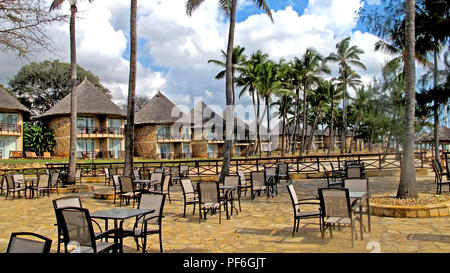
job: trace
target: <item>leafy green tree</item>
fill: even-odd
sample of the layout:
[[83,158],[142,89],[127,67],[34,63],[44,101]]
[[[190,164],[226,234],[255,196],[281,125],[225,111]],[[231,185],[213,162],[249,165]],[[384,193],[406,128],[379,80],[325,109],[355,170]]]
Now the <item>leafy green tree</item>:
[[23,143],[25,151],[30,151],[34,152],[38,155],[43,155],[43,152],[52,152],[53,149],[56,143],[54,136],[53,131],[49,129],[41,124],[37,123],[25,122],[23,126]]
[[[70,64],[61,62],[57,60],[48,60],[38,63],[33,62],[22,67],[17,73],[9,82],[9,89],[18,99],[23,104],[33,111],[33,114],[40,114],[48,110],[71,92],[70,71]],[[111,97],[110,91],[100,83],[99,77],[79,66],[77,66],[77,86],[85,77],[91,82],[100,90]]]

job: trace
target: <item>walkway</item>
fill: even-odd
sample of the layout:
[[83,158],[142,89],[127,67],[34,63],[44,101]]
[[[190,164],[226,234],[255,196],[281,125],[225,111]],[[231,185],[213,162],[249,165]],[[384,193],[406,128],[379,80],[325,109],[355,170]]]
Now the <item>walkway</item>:
[[[219,224],[218,214],[211,216],[200,224],[198,222],[198,213],[192,216],[192,206],[188,206],[186,219],[182,217],[183,209],[183,198],[180,184],[175,184],[171,189],[172,204],[167,201],[165,208],[165,217],[163,221],[163,240],[164,252],[211,252],[215,253],[250,252],[291,252],[302,253],[347,252],[366,253],[371,251],[390,252],[435,252],[446,253],[450,252],[450,217],[413,219],[405,218],[372,217],[372,232],[364,232],[364,240],[355,240],[354,248],[351,248],[350,229],[346,228],[333,232],[334,238],[331,240],[328,232],[325,240],[321,239],[317,219],[306,220],[300,224],[301,230],[292,237],[293,213],[290,198],[283,181],[278,195],[274,198],[258,197],[253,201],[248,196],[243,196],[241,213],[232,216],[230,221],[225,219],[225,213],[222,213],[222,224]],[[0,252],[5,252],[12,231],[31,231],[53,238],[52,251],[56,251],[56,240],[57,236],[54,213],[51,200],[66,194],[52,194],[50,198],[5,200],[4,196],[0,198]],[[373,193],[396,192],[399,177],[370,177],[371,189]],[[300,198],[305,198],[316,192],[317,188],[327,186],[324,179],[295,180],[294,184]],[[111,200],[99,200],[93,198],[93,192],[74,194],[81,195],[83,206],[93,211],[119,206],[113,204]],[[434,193],[435,187],[432,176],[417,178],[420,193]],[[158,237],[149,235],[149,252],[159,252]],[[124,242],[124,252],[136,252],[134,240],[128,237]],[[103,183],[94,183],[96,189],[104,188]],[[134,222],[130,220],[126,225],[131,226]],[[446,187],[443,194],[449,194]]]

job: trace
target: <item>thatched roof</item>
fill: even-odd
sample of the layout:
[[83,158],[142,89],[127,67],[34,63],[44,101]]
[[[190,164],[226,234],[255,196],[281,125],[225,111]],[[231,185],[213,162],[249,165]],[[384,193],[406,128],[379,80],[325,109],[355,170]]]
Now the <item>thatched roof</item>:
[[[152,124],[173,123],[177,121],[184,114],[181,110],[165,96],[161,92],[157,91],[159,92],[137,112],[135,118],[135,124]],[[172,117],[172,112],[180,114],[178,117]]]
[[[438,136],[439,142],[450,142],[450,128],[443,126],[442,126],[438,128]],[[423,142],[421,143],[430,142],[434,142],[434,133],[432,130],[431,132],[419,135],[416,139],[416,142]]]
[[[103,93],[99,90],[86,78],[76,87],[77,97],[77,114],[91,114],[112,115],[116,115],[126,117],[126,113],[109,98]],[[46,112],[37,117],[57,116],[70,115],[71,103],[71,95],[70,93],[60,101],[54,106]]]
[[21,111],[30,114],[30,111],[23,105],[12,95],[8,92],[2,88],[0,86],[0,108],[4,109]]
[[192,128],[203,128],[207,122],[213,119],[217,119],[217,124],[215,125],[221,126],[223,129],[224,120],[221,115],[220,115],[213,110],[202,101],[200,101],[191,109],[190,114]]

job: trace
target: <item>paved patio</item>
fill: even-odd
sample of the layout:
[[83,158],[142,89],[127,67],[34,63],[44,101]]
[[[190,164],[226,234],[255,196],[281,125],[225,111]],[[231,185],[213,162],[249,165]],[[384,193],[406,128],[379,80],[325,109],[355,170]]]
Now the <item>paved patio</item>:
[[[219,224],[218,214],[209,217],[198,224],[198,211],[192,216],[192,206],[188,206],[187,217],[183,219],[183,197],[180,184],[174,184],[171,188],[172,203],[166,202],[163,224],[163,251],[169,253],[181,252],[248,253],[285,253],[289,252],[300,253],[364,253],[375,251],[391,253],[401,252],[450,253],[450,217],[426,218],[396,218],[372,216],[372,232],[364,232],[364,240],[355,240],[354,247],[351,248],[350,227],[334,231],[332,240],[327,232],[325,241],[321,238],[317,219],[305,220],[301,222],[299,232],[292,238],[293,212],[290,198],[283,181],[278,196],[268,199],[264,195],[252,201],[249,196],[242,196],[242,212],[232,216],[230,220],[225,220],[225,213],[222,213],[222,224]],[[49,198],[5,200],[3,195],[0,199],[0,252],[5,252],[12,231],[29,231],[39,233],[53,239],[52,252],[57,252],[57,233],[54,213],[51,200],[68,194],[52,194]],[[293,180],[299,198],[306,198],[316,192],[318,187],[326,187],[326,179],[310,179],[306,180]],[[396,192],[399,177],[370,177],[371,193]],[[93,192],[70,194],[81,196],[83,206],[93,212],[104,208],[120,207],[111,200],[93,199]],[[417,177],[420,193],[435,193],[434,176]],[[148,251],[159,252],[158,235],[149,236]],[[136,252],[134,240],[128,237],[124,242],[124,252]],[[105,188],[102,183],[92,183],[96,190]],[[129,219],[125,225],[131,227],[133,220]],[[444,194],[448,195],[448,188],[443,188]]]

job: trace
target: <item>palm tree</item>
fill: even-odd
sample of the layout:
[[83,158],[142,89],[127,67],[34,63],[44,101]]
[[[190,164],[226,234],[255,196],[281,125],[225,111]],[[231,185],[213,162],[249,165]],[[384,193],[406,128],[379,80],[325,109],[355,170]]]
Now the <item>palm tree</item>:
[[243,70],[237,80],[237,86],[242,88],[238,98],[241,98],[247,91],[252,98],[252,102],[254,107],[254,111],[256,128],[256,140],[253,153],[255,155],[258,149],[261,157],[261,144],[259,132],[260,124],[260,101],[259,94],[256,90],[256,85],[259,72],[261,64],[268,60],[268,54],[264,53],[259,49],[250,56],[249,60],[245,61]]
[[325,62],[334,62],[338,63],[339,68],[339,72],[343,81],[342,83],[343,91],[343,125],[341,141],[341,154],[346,150],[346,142],[347,120],[347,84],[345,74],[349,71],[351,71],[351,67],[355,66],[365,70],[366,68],[364,64],[360,60],[359,55],[365,52],[356,46],[350,46],[350,37],[347,37],[340,42],[336,44],[337,53],[330,53],[329,56],[325,58]]
[[[264,99],[265,103],[267,128],[268,132],[270,132],[270,109],[271,95],[283,90],[283,83],[280,81],[278,71],[278,66],[271,61],[267,61],[261,65],[261,68],[259,72],[258,79],[256,86],[259,93]],[[270,133],[269,135],[269,144],[270,142]],[[269,152],[270,155],[270,149]]]
[[321,83],[326,87],[326,91],[325,98],[326,100],[329,105],[329,118],[328,125],[329,133],[329,137],[328,154],[330,154],[332,150],[333,152],[335,147],[334,142],[334,133],[335,135],[334,128],[336,110],[335,106],[339,103],[338,102],[342,97],[342,89],[340,88],[336,85],[331,82],[333,81],[327,81],[327,83]]
[[127,104],[127,122],[125,136],[125,157],[123,174],[126,176],[130,176],[132,172],[133,168],[134,158],[134,127],[135,105],[136,76],[137,64],[137,25],[136,21],[137,17],[137,0],[131,0],[130,15],[130,60],[129,83],[128,95]]
[[325,64],[322,55],[312,48],[308,48],[304,54],[301,59],[295,58],[294,61],[294,67],[298,72],[300,77],[300,81],[303,88],[303,120],[301,149],[300,154],[304,152],[306,147],[307,121],[307,95],[309,90],[313,84],[317,84],[320,80],[319,74],[324,73],[329,74],[330,72],[329,68]]
[[[233,83],[232,87],[233,101],[233,106],[235,103],[235,84],[236,78],[235,74],[237,70],[238,71],[242,72],[243,68],[243,64],[244,64],[246,60],[246,56],[243,52],[245,51],[245,47],[242,47],[238,45],[239,46],[237,46],[233,48],[232,59],[232,79]],[[217,65],[221,67],[226,67],[226,63],[218,60],[210,59],[212,60],[208,60],[208,63],[212,63]],[[226,74],[226,70],[222,70],[214,77],[218,80],[224,78]],[[221,51],[222,55],[225,59],[226,61],[226,54],[227,53],[222,50]]]
[[363,87],[356,89],[356,95],[354,99],[352,98],[353,102],[352,104],[354,108],[355,117],[355,121],[353,131],[351,135],[350,147],[349,148],[349,153],[352,153],[353,149],[353,141],[357,132],[359,129],[361,121],[365,113],[366,107],[371,97],[371,95],[369,91],[364,88],[364,85]]
[[[76,51],[76,46],[75,29],[77,6],[77,0],[67,0],[70,4],[70,8],[71,12],[69,28],[70,28],[70,55],[71,63],[70,67],[71,71],[71,106],[70,129],[70,138],[69,167],[67,179],[67,183],[75,183],[76,177],[76,160],[77,138],[77,96],[75,87],[77,82],[77,74]],[[60,9],[65,0],[53,0],[49,10],[52,11],[56,9]],[[94,0],[89,0],[87,1],[91,2]]]
[[312,118],[313,122],[312,123],[311,130],[306,147],[306,153],[309,154],[311,149],[312,144],[314,139],[314,134],[317,127],[318,122],[321,115],[321,111],[326,103],[326,96],[328,92],[329,85],[328,81],[323,80],[318,83],[317,88],[313,90],[310,94],[310,104],[312,112]]
[[[237,0],[218,0],[222,10],[226,15],[230,16],[230,20],[228,36],[226,67],[226,95],[227,113],[234,113],[233,96],[232,92],[233,88],[232,61],[232,53],[234,46],[235,23],[237,4]],[[225,146],[222,167],[219,181],[223,182],[225,175],[229,174],[229,170],[231,155],[231,149],[234,125],[233,122],[226,122],[226,133]],[[190,16],[205,0],[187,0],[186,5],[186,13]],[[273,23],[272,13],[264,0],[253,0],[253,2],[257,4],[258,7],[264,9],[264,10]]]
[[401,164],[401,170],[400,181],[397,192],[397,197],[402,199],[407,198],[417,198],[418,196],[416,181],[416,177],[414,155],[414,141],[415,133],[414,129],[415,111],[415,94],[416,90],[415,85],[415,0],[406,0],[405,13],[406,13],[405,24],[405,40],[406,44],[405,67],[405,82],[406,86],[405,93],[404,135],[403,146],[403,154]]

